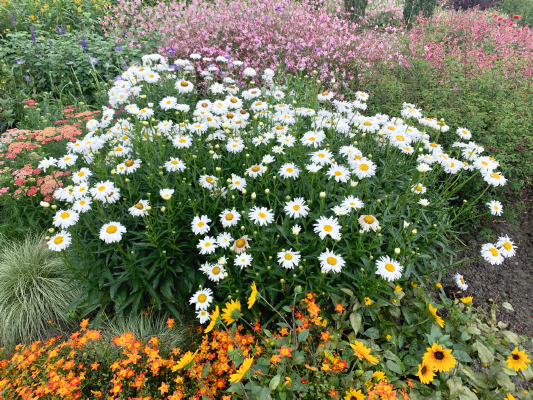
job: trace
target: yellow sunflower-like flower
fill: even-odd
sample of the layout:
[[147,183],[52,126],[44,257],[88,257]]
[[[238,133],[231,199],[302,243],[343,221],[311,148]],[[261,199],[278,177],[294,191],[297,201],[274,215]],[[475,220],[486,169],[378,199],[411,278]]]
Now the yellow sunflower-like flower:
[[211,314],[211,316],[210,314],[211,320],[209,324],[205,330],[204,333],[208,333],[212,331],[216,323],[220,313],[219,310],[219,306],[217,305],[215,309]]
[[358,360],[362,360],[364,358],[370,362],[371,364],[375,364],[379,361],[379,356],[377,357],[370,355],[371,349],[364,346],[362,342],[356,341],[354,343],[349,345],[354,349],[354,355],[360,359]]
[[435,376],[434,370],[433,366],[426,363],[421,364],[417,367],[419,368],[418,373],[414,376],[418,376],[420,380],[420,382],[424,384],[428,384],[434,380]]
[[473,297],[471,296],[467,297],[466,297],[459,299],[465,304],[467,304],[472,303],[473,299]]
[[365,297],[364,299],[365,305],[369,306],[370,305],[372,304],[372,300],[368,297]]
[[250,309],[256,301],[258,292],[257,289],[255,282],[253,282],[253,283],[251,286],[252,291],[250,296],[248,299],[248,308]]
[[236,300],[237,301],[230,300],[230,302],[226,304],[226,308],[222,310],[223,312],[222,316],[221,316],[225,323],[229,325],[235,322],[243,315],[241,312],[241,306],[240,301]]
[[357,390],[353,388],[350,388],[350,390],[346,391],[346,395],[344,397],[345,400],[363,400],[365,399],[365,395],[360,391],[362,390]]
[[515,371],[516,372],[522,370],[527,369],[527,363],[528,363],[532,362],[528,359],[528,357],[525,353],[525,351],[519,351],[518,347],[516,347],[512,352],[510,357],[506,360],[509,369],[514,369]]
[[252,357],[245,359],[242,364],[239,368],[236,373],[231,375],[229,381],[232,382],[238,382],[242,380],[247,371],[251,368],[253,361],[253,357]]
[[436,321],[441,328],[444,328],[444,322],[442,318],[437,315],[437,309],[432,306],[433,305],[429,304],[429,310],[430,312],[434,317]]
[[193,354],[192,352],[188,352],[183,355],[178,363],[174,366],[173,365],[172,371],[174,372],[185,367],[188,364],[194,360],[194,358],[198,352],[198,350]]
[[436,372],[445,372],[449,370],[456,365],[456,360],[451,353],[453,351],[450,349],[443,349],[442,346],[435,343],[433,343],[432,347],[426,349],[427,351],[424,355],[422,360],[425,365],[433,366]]
[[372,376],[372,380],[373,378],[377,378],[379,382],[382,382],[386,380],[386,374],[382,371],[375,371]]

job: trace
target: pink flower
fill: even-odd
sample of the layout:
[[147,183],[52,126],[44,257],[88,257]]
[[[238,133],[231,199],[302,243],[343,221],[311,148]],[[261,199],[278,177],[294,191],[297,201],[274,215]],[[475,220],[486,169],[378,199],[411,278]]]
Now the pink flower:
[[35,168],[37,169],[33,170],[33,174],[40,174],[41,170],[39,168]]
[[9,187],[5,187],[1,189],[0,190],[0,194],[2,194],[6,193],[9,189]]
[[22,178],[17,178],[19,179],[15,179],[14,183],[18,186],[19,186],[23,185],[26,181],[26,179]]
[[30,196],[31,196],[37,193],[38,191],[38,189],[34,186],[33,186],[28,190],[27,195]]

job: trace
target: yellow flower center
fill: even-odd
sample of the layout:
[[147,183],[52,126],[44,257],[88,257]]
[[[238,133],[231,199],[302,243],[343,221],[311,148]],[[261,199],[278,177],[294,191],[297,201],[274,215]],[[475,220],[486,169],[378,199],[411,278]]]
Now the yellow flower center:
[[267,217],[266,216],[264,213],[260,212],[259,211],[258,216],[263,219]]
[[317,157],[324,158],[325,156],[325,154],[321,153],[317,155],[319,156]]
[[374,221],[375,220],[374,217],[370,216],[366,216],[365,215],[364,220],[367,224],[372,224]]
[[179,140],[180,143],[185,143],[186,141],[186,139],[182,138],[180,139]]
[[203,303],[207,300],[207,296],[206,295],[202,293],[202,295],[201,293],[198,297],[198,302]]
[[327,260],[328,264],[331,265],[336,265],[337,263],[337,261],[335,257],[328,257]]
[[510,242],[505,242],[503,246],[506,250],[511,250],[512,248],[512,246]]
[[284,127],[280,125],[276,127],[276,130],[283,130],[284,128]]
[[100,186],[99,188],[98,186],[98,191],[103,191],[107,188],[104,186]]
[[117,152],[121,151],[124,149],[120,147],[118,147],[114,150]]
[[293,169],[292,168],[288,168],[285,170],[289,173],[292,173],[293,171]]
[[460,278],[461,283],[464,284],[465,284],[464,278]]
[[385,265],[385,269],[390,272],[394,272],[396,268],[395,267],[393,264],[389,263],[388,263],[386,264]]
[[205,223],[201,221],[197,224],[199,226],[197,227],[202,227],[206,224]]
[[322,92],[323,97],[324,96],[327,96],[329,94],[327,93],[329,92],[326,91]]
[[233,114],[229,113],[225,116],[229,119],[231,119],[235,116]]
[[255,167],[252,167],[252,171],[254,172],[258,172],[260,169],[261,168],[257,166],[253,166]]
[[106,232],[110,234],[113,234],[117,232],[117,227],[113,225],[112,225],[108,227],[107,226]]
[[315,141],[316,139],[316,138],[312,136],[312,137],[309,138],[310,141]]
[[63,212],[62,214],[61,212],[60,218],[65,219],[70,217],[70,213],[68,212]]
[[342,174],[342,172],[338,171],[336,171],[335,174],[337,176],[341,176]]
[[359,167],[361,170],[366,171],[370,168],[369,167],[367,164],[361,164]]
[[79,172],[77,175],[80,177],[84,176],[85,174],[85,172]]
[[293,210],[298,211],[299,211],[301,207],[299,206],[301,205],[296,204],[294,205],[293,206]]
[[176,165],[179,164],[179,161],[175,160],[173,160],[170,162],[172,165]]
[[134,161],[130,160],[127,160],[125,163],[126,166],[129,167],[133,166],[134,165]]
[[435,143],[431,143],[430,146],[435,148],[439,146]]
[[397,135],[396,138],[398,141],[403,141],[406,139],[401,135]]
[[144,206],[143,204],[139,202],[139,204],[138,202],[135,206],[136,209],[141,210],[145,207]]
[[241,248],[245,246],[246,242],[244,239],[238,239],[236,242],[236,246],[239,248]]
[[497,257],[499,254],[497,250],[498,249],[492,248],[489,250],[491,254],[495,257]]
[[332,226],[328,225],[326,225],[325,224],[324,229],[326,232],[331,232],[333,230]]
[[423,188],[419,185],[415,187],[416,192],[417,191],[421,191],[422,189]]
[[496,179],[500,179],[500,175],[499,175],[496,173],[492,173],[490,174],[491,176],[492,177]]
[[232,213],[228,213],[225,217],[226,221],[227,219],[228,221],[233,220],[234,217]]
[[206,177],[206,180],[208,183],[212,183],[213,182],[213,178],[211,177]]
[[215,275],[218,275],[219,274],[221,270],[220,267],[217,266],[212,269],[212,273]]
[[188,86],[188,82],[184,81],[182,81],[181,84],[182,87],[187,87]]
[[82,201],[79,202],[80,205],[85,205],[86,203],[86,202],[82,200]]
[[55,238],[53,242],[54,242],[54,244],[58,245],[62,243],[63,243],[63,237],[59,236]]
[[236,103],[239,101],[235,98],[231,98],[230,102],[231,101],[232,103]]
[[294,257],[290,254],[288,253],[287,254],[286,253],[284,257],[286,260],[290,260]]
[[373,124],[371,122],[367,121],[366,122],[365,121],[363,125],[367,126],[371,126]]

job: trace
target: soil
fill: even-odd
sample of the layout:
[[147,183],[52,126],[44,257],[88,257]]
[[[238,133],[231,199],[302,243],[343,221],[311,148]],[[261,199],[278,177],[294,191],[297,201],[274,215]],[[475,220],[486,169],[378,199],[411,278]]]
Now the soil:
[[[511,330],[518,334],[533,337],[533,189],[522,192],[520,198],[509,199],[503,206],[508,207],[513,207],[517,217],[517,224],[510,224],[501,217],[493,216],[483,221],[482,225],[463,235],[459,239],[468,246],[490,242],[495,243],[500,236],[508,235],[517,246],[517,253],[514,257],[506,259],[501,266],[491,265],[483,260],[472,261],[448,271],[446,282],[454,282],[453,277],[456,273],[462,274],[469,288],[458,297],[473,296],[474,300],[474,305],[483,307],[488,312],[492,302],[496,303],[500,310],[496,317],[509,326],[505,329]],[[480,245],[472,249],[462,252],[462,257],[469,258],[480,258]],[[509,310],[501,306],[504,301],[511,304],[514,311]],[[450,291],[457,291],[456,286],[444,287]],[[492,231],[487,238],[488,228]]]

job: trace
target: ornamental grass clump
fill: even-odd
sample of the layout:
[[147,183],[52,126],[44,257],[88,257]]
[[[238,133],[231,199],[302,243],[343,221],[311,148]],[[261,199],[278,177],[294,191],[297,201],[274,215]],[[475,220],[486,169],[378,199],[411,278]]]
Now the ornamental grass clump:
[[[437,279],[455,262],[447,241],[454,228],[471,218],[476,200],[452,208],[451,200],[468,180],[484,180],[486,189],[506,184],[496,162],[480,146],[461,137],[448,149],[440,144],[444,136],[456,136],[444,122],[424,116],[414,104],[402,104],[398,116],[364,115],[369,95],[359,90],[353,99],[338,100],[335,93],[315,79],[277,75],[272,69],[263,71],[264,88],[254,84],[259,72],[233,59],[218,58],[201,78],[190,73],[202,57],[194,53],[189,60],[180,60],[180,71],[171,68],[160,55],[143,56],[143,66],[129,68],[109,91],[110,108],[105,108],[100,119],[88,120],[86,136],[68,144],[63,157],[42,159],[39,167],[49,172],[64,169],[62,162],[68,157],[72,182],[55,191],[49,220],[59,232],[49,238],[49,248],[59,253],[85,291],[77,304],[92,310],[113,303],[116,312],[135,312],[146,307],[165,308],[175,316],[192,308],[202,323],[208,323],[210,309],[228,299],[233,308],[222,312],[230,320],[254,280],[271,304],[290,302],[285,290],[296,284],[317,292],[339,293],[338,284],[344,281],[362,299],[373,296],[384,301],[393,293],[387,283],[413,279],[425,284],[431,279]],[[503,262],[505,244],[498,242],[482,254],[495,263]]]
[[10,242],[3,239],[0,254],[0,345],[5,346],[45,339],[72,326],[73,320],[67,316],[66,311],[70,303],[80,294],[68,278],[60,274],[64,267],[62,260],[49,250],[44,242],[44,235],[30,235],[20,242]]

